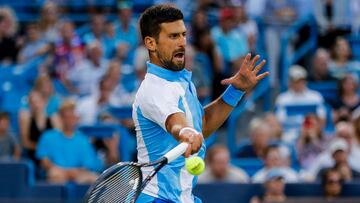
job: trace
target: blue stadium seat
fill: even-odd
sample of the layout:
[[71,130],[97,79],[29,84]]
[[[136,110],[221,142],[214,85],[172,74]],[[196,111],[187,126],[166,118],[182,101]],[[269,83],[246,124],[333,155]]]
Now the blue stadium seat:
[[132,107],[130,106],[126,107],[109,107],[108,111],[109,111],[112,116],[116,118],[121,120],[124,119],[132,119]]
[[307,87],[318,92],[323,96],[324,100],[328,103],[337,99],[338,95],[338,88],[337,81],[332,81],[328,82],[308,82]]
[[250,177],[254,175],[257,171],[261,169],[264,165],[263,161],[261,159],[253,158],[232,158],[231,161],[232,164],[236,166],[241,168],[246,171],[246,172]]

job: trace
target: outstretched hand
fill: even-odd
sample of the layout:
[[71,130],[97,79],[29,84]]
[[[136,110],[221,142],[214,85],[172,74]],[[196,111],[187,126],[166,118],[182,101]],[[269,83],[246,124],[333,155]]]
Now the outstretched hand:
[[245,58],[238,72],[233,76],[229,78],[225,79],[221,81],[221,84],[225,85],[229,85],[230,84],[236,88],[242,91],[248,92],[256,86],[258,82],[264,78],[269,75],[269,72],[265,72],[261,74],[258,75],[258,73],[262,68],[266,62],[265,60],[262,60],[261,63],[256,66],[255,65],[258,60],[259,60],[260,56],[256,55],[251,61],[251,55],[249,52]]

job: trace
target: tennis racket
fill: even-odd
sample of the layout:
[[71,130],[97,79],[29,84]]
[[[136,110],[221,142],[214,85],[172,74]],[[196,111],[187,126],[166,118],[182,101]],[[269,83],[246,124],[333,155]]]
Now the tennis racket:
[[[104,171],[99,177],[96,181],[89,189],[85,197],[86,202],[91,203],[114,203],[112,202],[121,203],[134,203],[140,194],[141,192],[154,176],[163,166],[171,162],[180,156],[187,150],[188,144],[186,143],[182,143],[177,146],[168,152],[162,157],[154,162],[146,163],[126,162],[122,162],[118,163]],[[148,167],[151,166],[156,166],[143,181],[141,167]]]

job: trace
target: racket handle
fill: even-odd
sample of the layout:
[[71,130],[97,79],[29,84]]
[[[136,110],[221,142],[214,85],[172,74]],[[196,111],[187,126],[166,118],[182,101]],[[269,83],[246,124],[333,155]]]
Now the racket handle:
[[184,143],[181,143],[171,150],[164,155],[167,159],[167,163],[170,163],[171,162],[183,154],[184,154],[188,146],[188,143],[182,142]]

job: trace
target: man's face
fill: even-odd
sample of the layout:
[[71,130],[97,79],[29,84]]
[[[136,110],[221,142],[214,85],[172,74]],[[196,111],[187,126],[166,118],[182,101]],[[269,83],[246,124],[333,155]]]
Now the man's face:
[[282,195],[284,193],[285,185],[283,178],[279,178],[281,177],[277,178],[276,178],[265,183],[265,185],[267,192],[273,195]]
[[217,178],[221,179],[225,177],[227,173],[227,170],[229,166],[229,153],[226,151],[222,150],[215,154],[210,163],[210,167],[212,172]]
[[340,177],[341,176],[337,173],[329,173],[329,174],[326,180],[325,181],[325,193],[329,196],[333,196],[331,197],[337,196],[341,193],[341,189],[342,187]]
[[78,117],[73,109],[66,109],[60,113],[65,130],[66,129],[75,129],[77,125],[78,121]]
[[306,80],[304,79],[300,79],[296,80],[292,80],[290,84],[292,90],[298,93],[299,93],[303,92],[306,88]]
[[178,71],[182,70],[185,66],[185,57],[186,35],[186,28],[183,20],[178,20],[173,22],[167,23],[163,23],[159,26],[161,30],[158,36],[156,43],[156,48],[155,52],[156,56],[160,62],[163,67],[174,71]]

